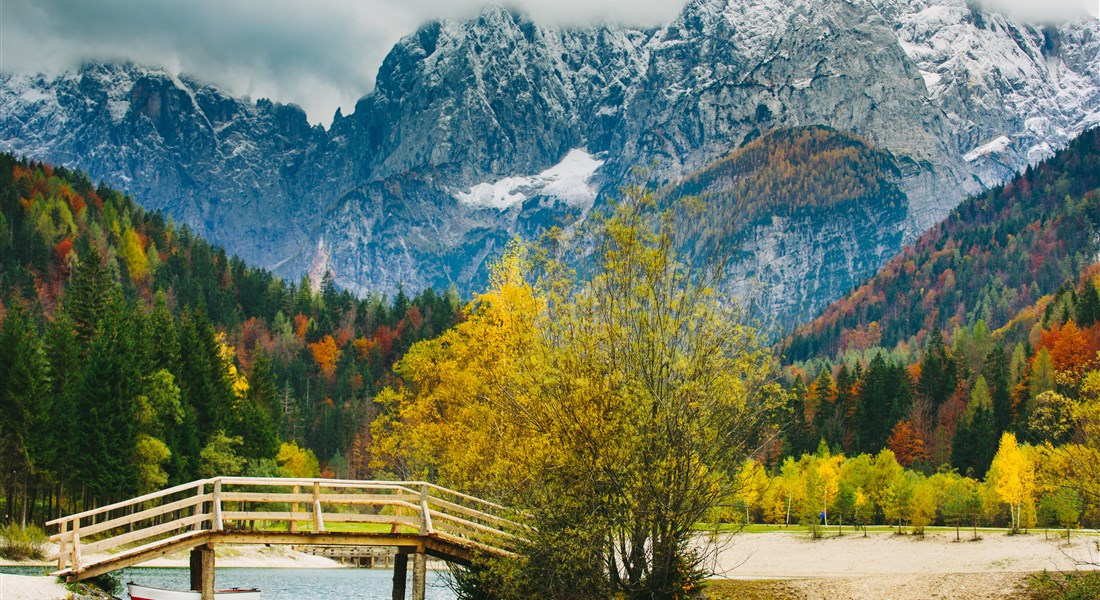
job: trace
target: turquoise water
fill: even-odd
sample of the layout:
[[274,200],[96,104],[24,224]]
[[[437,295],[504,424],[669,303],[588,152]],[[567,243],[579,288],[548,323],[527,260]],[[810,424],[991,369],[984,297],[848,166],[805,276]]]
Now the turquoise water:
[[[287,569],[265,568],[217,568],[215,585],[219,588],[244,587],[259,587],[264,600],[389,600],[392,596],[392,571],[381,569]],[[156,587],[179,589],[187,589],[189,585],[189,571],[185,568],[128,568],[117,572],[122,582],[132,581]],[[444,572],[428,571],[426,600],[455,600],[455,595],[446,585],[449,575]],[[42,575],[43,569],[39,567],[0,567],[0,572],[24,575]],[[411,563],[407,585],[407,597],[411,599]],[[123,593],[123,598],[128,600],[128,594]]]

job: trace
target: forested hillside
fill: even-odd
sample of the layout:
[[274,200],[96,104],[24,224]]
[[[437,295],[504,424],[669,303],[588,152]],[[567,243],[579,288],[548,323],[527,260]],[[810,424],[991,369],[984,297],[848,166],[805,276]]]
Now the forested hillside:
[[821,125],[772,131],[750,142],[687,179],[673,189],[673,197],[707,192],[715,205],[747,210],[751,215],[746,221],[762,214],[789,216],[799,209],[805,208],[826,211],[844,203],[872,197],[885,204],[893,203],[900,206],[907,201],[895,184],[900,176],[894,157],[890,153],[874,147],[855,136]]
[[820,125],[771,130],[662,191],[663,196],[674,201],[684,197],[696,197],[700,202],[687,204],[688,210],[705,210],[707,226],[684,248],[685,255],[706,261],[715,246],[734,248],[720,293],[737,297],[751,309],[752,316],[778,338],[786,334],[792,326],[816,317],[829,299],[838,298],[881,268],[902,246],[909,200],[900,189],[902,178],[898,158],[860,137]]
[[973,326],[980,319],[993,328],[1004,326],[1022,310],[1074,279],[1097,258],[1098,243],[1096,235],[1100,221],[1100,128],[1085,133],[1066,149],[1007,184],[965,201],[945,220],[902,251],[875,276],[846,297],[830,305],[819,318],[799,328],[784,345],[784,353],[790,361],[841,353],[849,349],[866,349],[868,342],[890,348],[900,343],[923,343],[929,331]]
[[54,510],[62,502],[68,510],[92,502],[128,496],[213,473],[304,474],[363,475],[373,394],[391,378],[391,364],[419,339],[436,336],[462,318],[458,297],[452,293],[357,299],[326,278],[315,292],[306,279],[295,284],[248,265],[106,186],[95,187],[84,174],[0,155],[0,475],[4,484],[8,512]]
[[893,450],[901,464],[931,472],[945,466],[982,476],[990,466],[1000,433],[1010,432],[1031,443],[1062,443],[1075,439],[1074,415],[1089,394],[1087,380],[1100,363],[1100,285],[1098,260],[1100,216],[1100,129],[1093,129],[1050,160],[1008,184],[963,203],[945,222],[926,234],[860,288],[828,308],[821,317],[798,329],[785,343],[794,422],[786,438],[788,453],[812,452],[822,440],[834,450],[874,453],[885,447]]

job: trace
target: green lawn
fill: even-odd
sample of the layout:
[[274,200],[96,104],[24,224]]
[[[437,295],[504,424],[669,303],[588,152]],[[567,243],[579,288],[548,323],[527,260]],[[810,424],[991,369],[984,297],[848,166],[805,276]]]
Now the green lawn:
[[[748,524],[750,525],[723,523],[716,526],[719,533],[744,533],[748,534],[769,533],[786,533],[807,535],[810,531],[807,527],[800,525]],[[897,527],[886,525],[871,525],[866,528],[868,535],[877,534],[897,534]],[[1033,528],[1024,533],[1031,535],[1040,535],[1049,534],[1050,537],[1065,536],[1065,529],[1053,529]],[[1008,535],[1008,528],[992,527],[977,527],[978,536],[995,535]],[[926,526],[925,534],[954,534],[957,528],[948,526]],[[1071,531],[1071,537],[1084,536],[1100,537],[1100,531],[1089,529],[1075,529]],[[825,538],[838,536],[839,527],[831,523],[828,528],[823,527],[819,528]],[[853,526],[845,524],[843,528],[843,535],[863,535],[863,529],[856,530]],[[973,528],[964,527],[959,529],[960,536],[965,540],[973,535]],[[701,532],[711,532],[716,530],[715,524],[700,524],[696,529]],[[905,527],[901,530],[907,535],[912,533],[911,527]]]

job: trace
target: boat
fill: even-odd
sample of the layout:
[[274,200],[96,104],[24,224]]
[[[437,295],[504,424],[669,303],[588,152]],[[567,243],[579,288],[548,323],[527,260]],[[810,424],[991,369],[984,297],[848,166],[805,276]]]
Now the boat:
[[[201,600],[201,593],[197,591],[185,591],[157,588],[129,582],[128,587],[131,600]],[[217,600],[261,600],[260,590],[256,588],[232,588],[223,590],[216,590],[214,595]]]

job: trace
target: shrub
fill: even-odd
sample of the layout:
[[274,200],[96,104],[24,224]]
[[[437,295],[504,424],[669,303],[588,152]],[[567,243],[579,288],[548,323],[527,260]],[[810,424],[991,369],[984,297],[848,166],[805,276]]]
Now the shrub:
[[111,597],[115,597],[121,594],[124,590],[124,586],[118,572],[109,572],[86,580],[83,582],[106,593]]
[[0,557],[9,560],[41,560],[45,558],[45,548],[48,538],[41,529],[33,525],[23,527],[13,524],[5,526],[0,526]]
[[1077,572],[1051,573],[1046,570],[1029,579],[1028,585],[1031,599],[1040,600],[1091,600],[1100,597],[1100,572]]

